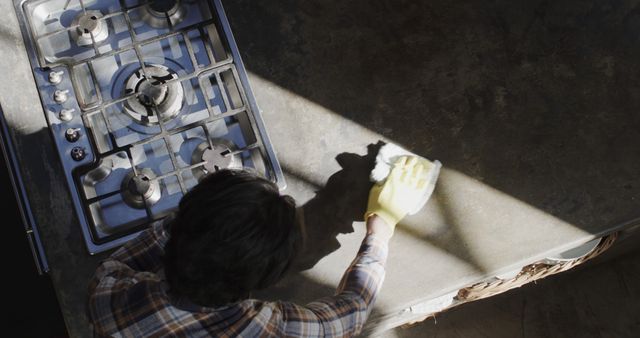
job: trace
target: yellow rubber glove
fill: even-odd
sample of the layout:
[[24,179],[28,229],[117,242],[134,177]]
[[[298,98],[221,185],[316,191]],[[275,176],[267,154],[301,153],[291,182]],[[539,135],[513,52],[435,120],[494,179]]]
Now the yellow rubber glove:
[[401,156],[395,163],[389,175],[383,184],[376,184],[371,188],[369,196],[367,212],[365,214],[365,220],[372,215],[375,214],[382,218],[393,230],[399,221],[404,218],[424,192],[427,186],[426,181],[420,178],[426,169],[416,157]]

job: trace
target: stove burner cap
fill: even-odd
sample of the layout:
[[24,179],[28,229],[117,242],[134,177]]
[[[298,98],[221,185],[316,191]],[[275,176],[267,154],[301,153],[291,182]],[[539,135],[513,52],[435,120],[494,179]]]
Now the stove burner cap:
[[138,95],[130,97],[124,104],[124,111],[128,115],[137,123],[147,126],[160,124],[158,115],[162,116],[162,122],[166,122],[179,114],[184,98],[184,91],[182,85],[177,81],[163,86],[166,82],[178,78],[177,74],[173,72],[165,66],[152,64],[145,66],[146,73],[149,78],[145,77],[141,69],[138,70],[127,79],[125,85],[125,96],[136,92]]
[[100,19],[103,17],[102,12],[95,10],[90,10],[88,11],[79,13],[72,22],[72,26],[78,25],[76,29],[71,31],[70,33],[72,37],[76,42],[78,46],[85,46],[93,44],[92,34],[96,44],[106,40],[109,34],[108,27],[105,21]]
[[141,209],[145,209],[145,202],[150,206],[158,202],[161,196],[161,189],[158,181],[151,181],[156,176],[152,170],[148,168],[140,169],[138,176],[132,171],[126,175],[121,184],[121,194],[124,202],[132,208]]
[[171,25],[175,25],[182,21],[186,15],[186,10],[181,0],[156,0],[149,3],[143,7],[142,16],[143,20],[153,28],[165,28],[169,27],[169,20]]
[[149,9],[150,9],[158,13],[166,13],[170,15],[171,14],[175,13],[178,9],[181,1],[179,0],[156,0],[150,3],[149,4]]
[[208,174],[223,169],[239,169],[243,167],[242,161],[239,154],[232,154],[236,149],[235,145],[230,141],[223,139],[212,139],[211,142],[214,148],[212,148],[207,140],[198,145],[192,154],[191,163],[195,164],[203,162],[207,162],[205,164],[192,170],[194,175],[199,182],[203,178]]

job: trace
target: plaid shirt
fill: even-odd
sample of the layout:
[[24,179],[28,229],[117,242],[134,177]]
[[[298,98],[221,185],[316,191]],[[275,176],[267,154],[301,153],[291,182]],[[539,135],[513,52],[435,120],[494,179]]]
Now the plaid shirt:
[[368,316],[384,278],[387,253],[387,243],[369,235],[364,239],[357,256],[345,273],[335,295],[323,298],[303,306],[281,301],[271,302],[249,299],[217,308],[202,307],[192,304],[181,304],[170,297],[162,268],[162,259],[168,234],[162,222],[158,222],[119,249],[99,266],[89,286],[89,315],[97,336],[134,337],[159,337],[172,336],[205,337],[209,336],[230,337],[240,336],[247,337],[331,337],[352,336],[360,332]]

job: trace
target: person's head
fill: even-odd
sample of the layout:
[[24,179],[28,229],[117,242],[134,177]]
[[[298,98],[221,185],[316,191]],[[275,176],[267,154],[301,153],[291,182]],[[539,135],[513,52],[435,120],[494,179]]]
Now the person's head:
[[294,258],[300,242],[300,231],[295,222],[295,201],[289,196],[281,196],[276,185],[247,171],[233,170],[222,170],[209,175],[183,197],[170,228],[170,237],[165,249],[165,272],[170,291],[176,296],[186,298],[193,303],[205,306],[219,306],[247,298],[252,290],[263,289],[277,282],[284,274]]

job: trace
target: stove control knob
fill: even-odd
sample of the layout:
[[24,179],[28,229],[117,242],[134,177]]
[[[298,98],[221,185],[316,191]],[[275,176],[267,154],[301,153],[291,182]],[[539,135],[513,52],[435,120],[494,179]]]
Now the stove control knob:
[[73,120],[73,114],[75,111],[76,110],[72,108],[70,109],[64,108],[66,109],[62,109],[59,114],[59,119],[66,122],[71,120],[72,118]]
[[73,147],[71,151],[71,155],[72,159],[76,161],[80,161],[84,159],[86,156],[86,152],[84,148],[80,147]]
[[67,101],[68,97],[69,90],[56,90],[54,94],[54,101],[61,104]]
[[50,83],[54,84],[58,84],[62,82],[62,75],[65,73],[62,71],[51,71],[48,78]]
[[70,128],[66,130],[65,134],[65,138],[70,142],[76,142],[80,137],[80,129],[78,128]]

